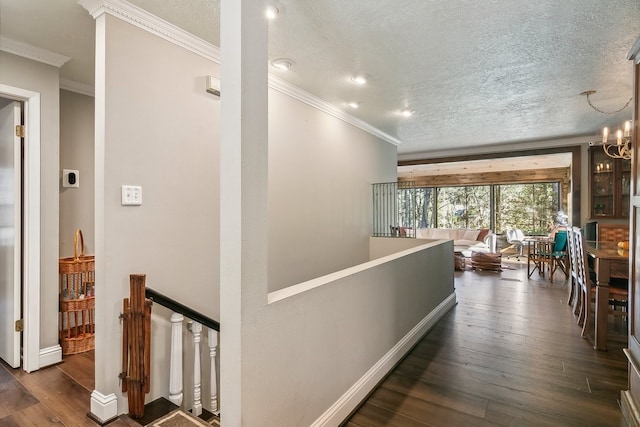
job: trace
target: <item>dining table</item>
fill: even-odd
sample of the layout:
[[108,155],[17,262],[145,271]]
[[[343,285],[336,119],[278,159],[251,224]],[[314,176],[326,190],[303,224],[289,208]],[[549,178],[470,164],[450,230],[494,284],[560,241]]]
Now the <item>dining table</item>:
[[592,241],[585,241],[585,250],[588,256],[593,262],[593,267],[596,277],[595,329],[594,348],[603,351],[607,349],[607,333],[609,309],[609,283],[611,278],[624,278],[628,279],[629,255],[628,251],[618,248],[618,242]]

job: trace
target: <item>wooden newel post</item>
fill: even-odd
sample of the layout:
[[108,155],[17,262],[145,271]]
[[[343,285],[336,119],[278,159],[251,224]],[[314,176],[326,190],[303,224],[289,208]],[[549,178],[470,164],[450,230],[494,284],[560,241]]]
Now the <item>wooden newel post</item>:
[[120,376],[122,383],[122,391],[128,394],[129,415],[135,418],[141,418],[144,414],[144,397],[150,390],[150,351],[151,300],[145,298],[145,275],[132,275],[130,277],[130,298],[125,298],[123,302],[123,311],[122,315],[123,325],[123,333],[122,372]]

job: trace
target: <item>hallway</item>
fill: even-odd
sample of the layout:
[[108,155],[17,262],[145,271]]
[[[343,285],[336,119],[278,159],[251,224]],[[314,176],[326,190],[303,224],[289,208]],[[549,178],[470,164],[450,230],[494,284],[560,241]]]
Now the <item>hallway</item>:
[[528,281],[525,264],[503,262],[502,273],[464,271],[456,273],[456,290],[458,303],[412,351],[385,380],[345,425],[349,427],[404,426],[418,427],[425,426],[619,426],[624,424],[619,407],[620,391],[627,388],[627,363],[622,351],[626,344],[626,323],[619,318],[613,320],[610,316],[608,352],[598,352],[592,349],[592,343],[580,337],[580,330],[570,309],[566,304],[567,288],[562,274],[555,275],[553,284],[535,274]]
[[[498,425],[533,426],[623,426],[618,404],[621,389],[627,389],[627,365],[622,350],[626,344],[626,324],[620,319],[610,320],[609,352],[595,352],[588,340],[580,339],[580,330],[566,303],[567,290],[562,275],[556,275],[553,285],[535,274],[530,281],[526,279],[526,264],[504,263],[504,272],[456,272],[456,288],[458,303],[397,367],[345,425],[349,427],[406,426],[494,426]],[[93,386],[91,371],[93,364],[92,352],[65,358],[64,363],[29,374],[0,365],[0,426],[43,425],[96,426],[86,415],[89,409],[89,396]],[[133,426],[139,425],[125,415],[110,426]]]

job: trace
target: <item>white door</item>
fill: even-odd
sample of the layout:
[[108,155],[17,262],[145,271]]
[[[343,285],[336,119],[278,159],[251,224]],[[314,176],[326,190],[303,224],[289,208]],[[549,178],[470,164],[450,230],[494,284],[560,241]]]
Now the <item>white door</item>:
[[16,135],[16,126],[21,124],[20,109],[20,103],[14,101],[0,109],[0,358],[16,369],[20,364],[20,333],[16,331],[15,325],[21,314],[21,230],[21,208],[22,204],[21,185],[22,181],[21,172],[21,138]]

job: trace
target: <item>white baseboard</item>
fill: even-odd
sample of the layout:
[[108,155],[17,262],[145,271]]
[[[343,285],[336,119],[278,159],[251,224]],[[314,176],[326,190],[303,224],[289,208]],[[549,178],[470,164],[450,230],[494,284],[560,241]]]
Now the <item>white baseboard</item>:
[[455,292],[453,292],[413,328],[370,369],[326,411],[310,427],[318,427],[339,426],[379,383],[429,330],[457,303]]
[[117,398],[115,394],[103,395],[95,389],[91,394],[91,402],[90,400],[91,412],[89,416],[103,425],[118,417],[117,402]]
[[39,350],[39,368],[43,368],[54,364],[62,362],[62,349],[60,345],[57,345]]

